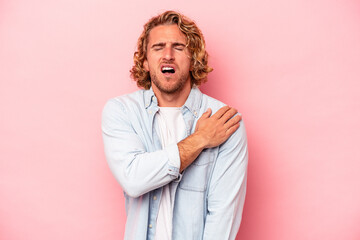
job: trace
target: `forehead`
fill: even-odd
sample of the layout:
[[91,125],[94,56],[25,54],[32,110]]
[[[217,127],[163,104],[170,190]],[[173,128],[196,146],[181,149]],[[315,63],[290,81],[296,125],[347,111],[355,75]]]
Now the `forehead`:
[[148,41],[149,45],[160,42],[178,42],[186,44],[186,35],[181,32],[176,24],[171,24],[173,25],[160,25],[155,27],[150,31]]

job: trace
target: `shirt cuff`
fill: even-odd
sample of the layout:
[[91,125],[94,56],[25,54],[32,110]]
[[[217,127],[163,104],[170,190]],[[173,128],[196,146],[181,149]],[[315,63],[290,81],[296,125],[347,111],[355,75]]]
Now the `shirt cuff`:
[[178,178],[180,174],[179,172],[180,168],[180,163],[181,165],[180,159],[178,147],[176,143],[169,145],[165,148],[169,159],[168,163],[169,167],[169,174],[173,176],[175,177],[173,178]]

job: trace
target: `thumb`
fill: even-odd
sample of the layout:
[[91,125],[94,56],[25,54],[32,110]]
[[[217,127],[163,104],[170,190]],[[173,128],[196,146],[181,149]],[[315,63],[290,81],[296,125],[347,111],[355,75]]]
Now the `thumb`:
[[200,118],[209,118],[212,112],[211,108],[208,108],[202,115]]

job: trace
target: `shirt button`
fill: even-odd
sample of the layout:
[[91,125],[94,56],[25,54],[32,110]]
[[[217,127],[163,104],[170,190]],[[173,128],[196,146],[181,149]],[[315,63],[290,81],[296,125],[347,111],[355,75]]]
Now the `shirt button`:
[[153,200],[157,200],[157,196],[155,196],[154,195]]
[[152,224],[149,224],[149,228],[152,228]]
[[194,111],[194,114],[197,118],[197,113],[198,112]]
[[152,112],[153,111],[149,110],[149,114],[152,114]]

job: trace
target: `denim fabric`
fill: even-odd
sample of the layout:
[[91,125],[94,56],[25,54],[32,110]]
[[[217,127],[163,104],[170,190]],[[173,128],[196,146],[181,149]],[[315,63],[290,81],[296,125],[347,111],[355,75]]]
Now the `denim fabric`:
[[[140,90],[133,93],[110,99],[103,108],[102,127],[105,153],[110,169],[124,191],[127,216],[125,235],[124,240],[153,240],[156,227],[156,220],[163,186],[167,184],[173,184],[175,193],[172,240],[235,239],[241,220],[245,197],[248,157],[246,133],[243,121],[241,121],[239,129],[225,142],[217,147],[203,150],[196,160],[183,172],[179,174],[179,168],[171,165],[171,162],[180,161],[177,144],[170,145],[162,149],[157,127],[155,115],[159,109],[155,93],[151,90]],[[186,127],[186,137],[194,132],[197,120],[210,107],[214,113],[225,104],[200,92],[199,88],[193,87],[182,109]]]

